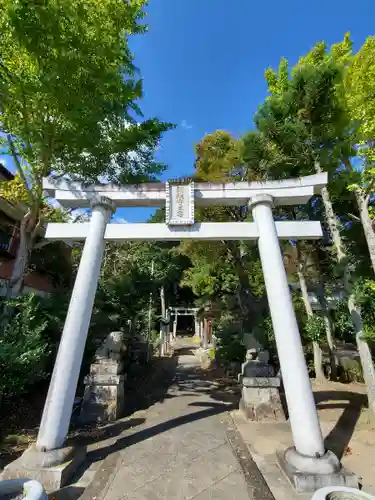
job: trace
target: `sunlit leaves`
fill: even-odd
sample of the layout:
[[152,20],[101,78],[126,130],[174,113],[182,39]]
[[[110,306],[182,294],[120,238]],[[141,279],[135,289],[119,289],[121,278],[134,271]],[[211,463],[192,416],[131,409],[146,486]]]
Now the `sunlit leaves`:
[[233,138],[229,132],[218,130],[211,134],[206,135],[196,147],[196,158],[195,167],[196,175],[200,180],[213,182],[233,178],[233,171],[238,167],[242,166],[242,153],[243,145],[241,141]]
[[13,180],[8,181],[8,180],[0,182],[0,196],[6,199],[11,202],[18,202],[29,203],[29,196],[28,191],[25,187],[25,185],[19,174],[16,174]]
[[[107,174],[110,179],[144,178],[148,167],[158,172],[165,167],[154,162],[150,154],[141,156],[141,147],[153,152],[162,132],[170,126],[151,119],[140,124],[135,123],[135,115],[139,110],[136,102],[142,95],[142,83],[134,67],[132,57],[128,47],[128,36],[145,30],[139,22],[143,17],[145,1],[139,0],[120,2],[113,0],[56,0],[48,2],[5,0],[0,9],[0,27],[2,39],[0,46],[0,103],[2,112],[0,126],[2,132],[9,135],[14,145],[14,152],[9,149],[8,153],[18,157],[22,166],[26,164],[34,170],[33,183],[39,183],[42,177],[57,171],[71,174],[92,180]],[[113,157],[120,154],[125,155],[131,151],[136,151],[141,158],[137,165],[132,158],[120,157],[116,176],[113,175]],[[137,169],[145,171],[139,177]]]

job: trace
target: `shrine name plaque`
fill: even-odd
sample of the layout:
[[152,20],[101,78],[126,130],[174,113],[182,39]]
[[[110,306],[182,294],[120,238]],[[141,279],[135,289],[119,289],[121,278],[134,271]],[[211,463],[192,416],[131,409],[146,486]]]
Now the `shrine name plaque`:
[[171,226],[176,225],[194,225],[194,183],[192,182],[187,183],[167,182],[166,185],[166,223]]

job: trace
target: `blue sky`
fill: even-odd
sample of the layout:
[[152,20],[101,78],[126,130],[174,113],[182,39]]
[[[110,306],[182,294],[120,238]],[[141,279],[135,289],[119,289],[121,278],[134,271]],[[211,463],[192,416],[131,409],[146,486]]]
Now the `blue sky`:
[[[281,57],[285,57],[293,64],[319,40],[323,39],[330,44],[340,41],[349,30],[357,50],[368,35],[374,34],[375,4],[370,0],[363,0],[357,4],[344,0],[317,0],[305,2],[295,0],[254,2],[250,0],[149,0],[147,22],[149,29],[148,34],[135,37],[131,40],[131,47],[135,55],[135,61],[144,79],[144,98],[140,104],[146,118],[155,116],[178,125],[177,129],[166,134],[157,155],[169,167],[162,179],[191,174],[194,161],[194,146],[206,134],[218,129],[226,129],[238,137],[251,128],[253,114],[266,97],[266,86],[264,80],[264,70],[270,66],[277,67]],[[150,209],[120,209],[116,215],[131,222],[139,222],[147,219],[152,212]]]
[[[191,174],[194,162],[194,146],[204,135],[217,129],[226,129],[238,137],[251,128],[253,115],[266,96],[264,70],[270,66],[277,67],[281,57],[286,57],[292,65],[318,41],[323,39],[329,44],[339,42],[349,30],[357,50],[368,35],[374,34],[375,4],[370,0],[361,0],[359,9],[347,0],[318,0],[303,2],[296,0],[277,1],[225,0],[150,0],[146,21],[149,27],[149,33],[132,39],[131,46],[144,80],[144,98],[140,105],[146,117],[155,116],[178,125],[177,129],[165,135],[157,157],[169,166],[163,179]],[[151,212],[147,209],[120,210],[122,217],[130,221],[143,221]]]

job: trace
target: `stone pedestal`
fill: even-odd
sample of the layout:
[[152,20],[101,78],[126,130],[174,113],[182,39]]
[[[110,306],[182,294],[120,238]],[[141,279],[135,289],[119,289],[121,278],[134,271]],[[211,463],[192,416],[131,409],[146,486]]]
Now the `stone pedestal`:
[[259,422],[268,421],[281,421],[285,420],[285,416],[281,402],[279,389],[280,387],[280,379],[274,376],[274,370],[272,366],[268,364],[269,356],[267,351],[258,351],[256,348],[247,350],[246,360],[242,365],[242,372],[239,376],[239,380],[242,385],[242,395],[239,407],[246,419]]
[[[278,465],[289,481],[291,485],[297,493],[315,492],[318,489],[330,486],[341,486],[354,488],[358,488],[358,479],[356,475],[341,466],[340,462],[334,453],[329,450],[325,452],[323,456],[315,458],[300,455],[293,447],[283,451],[278,451],[276,454]],[[333,495],[333,498],[339,498],[339,495]],[[341,498],[350,498],[345,496]]]
[[86,449],[83,447],[78,448],[66,447],[45,452],[37,450],[34,444],[17,459],[5,467],[0,479],[7,480],[21,478],[30,478],[39,481],[43,486],[47,493],[55,492],[67,484],[80,465],[84,462],[86,455]]
[[123,369],[123,361],[118,361],[111,359],[101,359],[92,364],[90,368],[90,374],[85,379],[85,390],[80,417],[81,421],[86,422],[104,422],[113,421],[121,417],[124,409],[124,382],[127,376],[122,373]]
[[281,421],[285,420],[285,415],[282,406],[279,393],[280,379],[276,377],[242,377],[242,396],[240,402],[240,409],[248,420],[260,422],[269,421]]
[[199,359],[199,361],[200,365],[203,370],[207,370],[213,368],[215,365],[215,361],[216,360],[211,357],[211,350],[209,349],[203,349],[202,347],[196,350],[196,355]]

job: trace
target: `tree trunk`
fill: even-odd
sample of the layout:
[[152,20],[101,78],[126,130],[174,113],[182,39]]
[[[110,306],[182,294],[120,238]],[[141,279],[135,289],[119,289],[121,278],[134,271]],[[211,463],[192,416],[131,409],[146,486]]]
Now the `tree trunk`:
[[[299,258],[297,258],[298,264],[298,268],[297,275],[298,275],[301,293],[304,304],[308,318],[313,317],[314,313],[309,299],[307,286],[306,279],[304,273],[302,269],[302,265]],[[313,351],[314,363],[315,377],[317,382],[321,382],[325,380],[324,372],[323,367],[323,362],[322,351],[317,341],[313,340]],[[298,244],[297,244],[297,251],[299,257]]]
[[354,325],[355,325],[357,347],[358,349],[362,367],[364,380],[367,389],[368,405],[370,410],[375,415],[375,370],[370,349],[368,343],[363,337],[363,325],[360,308],[355,300],[354,294],[350,294],[348,301],[349,310]]
[[[167,330],[167,326],[165,325],[163,321],[161,322],[160,335],[160,354],[163,355],[165,354],[166,347],[165,345],[167,336],[166,334]],[[167,319],[166,318],[166,309],[165,294],[165,290],[163,284],[160,289],[161,311],[161,315],[163,320]]]
[[33,241],[32,230],[35,228],[30,228],[28,216],[26,214],[20,225],[20,239],[16,257],[14,261],[11,278],[8,284],[6,297],[8,298],[21,295],[24,285],[25,274],[29,264]]
[[165,291],[164,286],[161,286],[160,291],[161,309],[161,314],[164,319],[166,316],[166,308],[165,295]]
[[322,350],[318,342],[317,341],[313,341],[312,343],[313,347],[314,369],[315,373],[315,379],[318,383],[322,383],[326,380],[325,375],[323,369],[323,361]]
[[321,280],[317,288],[317,295],[322,308],[322,314],[324,322],[329,354],[331,371],[330,376],[330,380],[337,381],[337,360],[335,354],[335,347],[334,336],[333,332],[332,323],[327,302],[326,297],[324,282]]
[[[369,408],[375,415],[375,371],[369,347],[367,343],[363,338],[363,324],[360,307],[356,303],[354,295],[351,289],[349,266],[345,266],[344,277],[344,285],[348,298],[348,306],[355,332],[357,345],[360,357],[365,382],[367,390]],[[345,260],[346,256],[345,248],[339,230],[338,221],[331,202],[327,188],[323,188],[322,193],[322,197],[325,208],[327,218],[327,222],[329,226],[339,262]],[[321,172],[322,170],[319,164],[315,163],[315,168],[317,172]]]
[[342,261],[346,256],[346,252],[341,236],[339,227],[339,223],[333,208],[332,201],[331,203],[329,192],[327,187],[324,187],[321,193],[326,215],[327,221],[330,231],[333,242],[337,254],[338,262]]
[[[367,244],[374,273],[375,273],[375,234],[371,218],[370,219],[368,208],[368,204],[370,199],[370,195],[365,193],[360,189],[355,189],[354,192],[356,200],[358,207],[360,218],[365,236]],[[343,162],[349,172],[353,172],[353,168],[349,158],[344,158]]]
[[375,234],[373,226],[373,222],[369,215],[368,206],[368,195],[367,195],[359,190],[355,190],[355,195],[358,206],[361,221],[367,244],[374,273],[375,273]]

